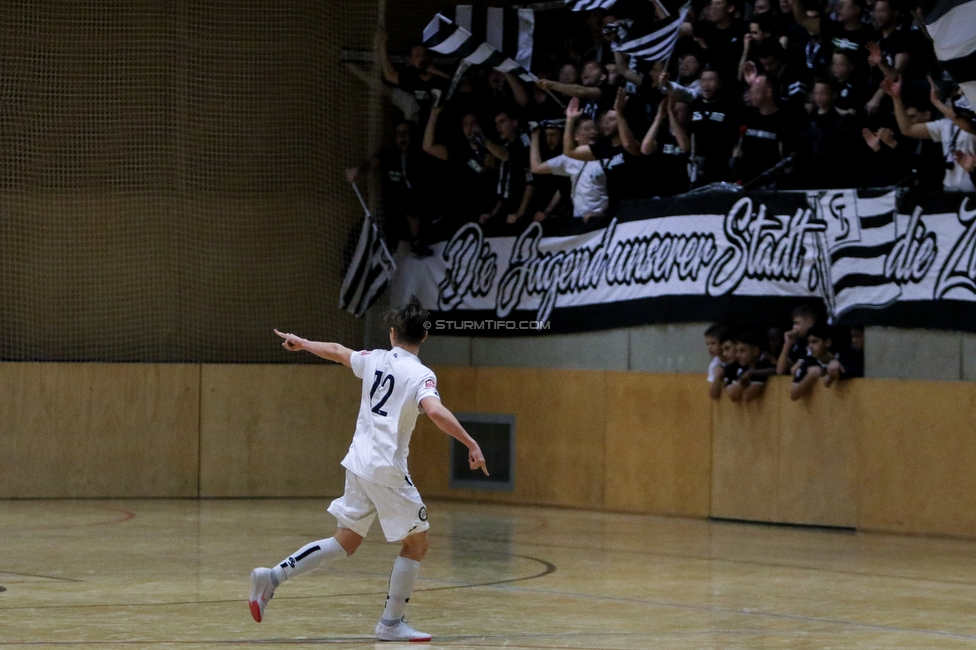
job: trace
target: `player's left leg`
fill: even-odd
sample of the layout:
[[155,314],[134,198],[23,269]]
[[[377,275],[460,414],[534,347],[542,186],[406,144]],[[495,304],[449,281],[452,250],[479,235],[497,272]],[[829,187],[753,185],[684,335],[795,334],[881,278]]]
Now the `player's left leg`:
[[402,545],[400,556],[396,560],[391,574],[388,596],[382,617],[376,627],[376,639],[390,641],[428,641],[432,637],[428,634],[419,632],[403,622],[403,613],[411,596],[421,563],[428,548],[428,531],[427,511],[418,491],[413,485],[402,488],[378,487],[371,493],[386,540],[391,542],[400,541]]
[[429,545],[426,531],[409,535],[403,540],[401,552],[396,560],[391,574],[388,595],[384,611],[376,630],[376,638],[382,640],[428,641],[432,637],[428,634],[419,632],[408,625],[403,620],[404,611],[412,593],[421,564]]

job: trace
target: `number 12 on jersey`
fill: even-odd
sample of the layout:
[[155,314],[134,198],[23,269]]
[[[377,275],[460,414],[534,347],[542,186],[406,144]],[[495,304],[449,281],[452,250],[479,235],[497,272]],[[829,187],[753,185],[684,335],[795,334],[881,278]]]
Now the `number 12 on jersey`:
[[378,403],[374,404],[371,409],[372,412],[384,417],[388,415],[382,408],[392,394],[395,384],[395,380],[392,374],[389,374],[384,377],[381,371],[375,371],[375,376],[373,384],[370,391],[370,399],[372,400],[378,388],[383,387],[387,390]]

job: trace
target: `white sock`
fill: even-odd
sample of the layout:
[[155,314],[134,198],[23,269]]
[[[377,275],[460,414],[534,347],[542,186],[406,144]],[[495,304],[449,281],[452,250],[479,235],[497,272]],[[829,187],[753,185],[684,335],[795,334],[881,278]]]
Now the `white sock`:
[[328,563],[346,557],[346,552],[333,537],[307,544],[301,548],[273,569],[273,581],[275,586],[286,580],[309,572],[317,568],[324,563]]
[[381,621],[384,625],[393,625],[400,620],[409,601],[420,566],[420,562],[400,556],[395,561],[391,575],[388,595]]

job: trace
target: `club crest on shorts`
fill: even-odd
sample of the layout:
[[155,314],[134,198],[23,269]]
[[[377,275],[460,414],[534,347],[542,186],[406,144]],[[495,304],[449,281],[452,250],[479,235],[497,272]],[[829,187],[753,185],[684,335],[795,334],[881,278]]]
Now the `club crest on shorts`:
[[421,506],[418,515],[421,521],[426,522],[427,520],[427,511],[425,506]]

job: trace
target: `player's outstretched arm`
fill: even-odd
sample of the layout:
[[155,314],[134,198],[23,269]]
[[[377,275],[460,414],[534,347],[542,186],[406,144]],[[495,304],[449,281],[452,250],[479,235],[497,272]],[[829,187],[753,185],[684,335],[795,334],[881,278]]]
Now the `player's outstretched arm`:
[[464,429],[450,410],[443,405],[439,398],[432,396],[421,399],[421,405],[428,416],[437,427],[466,446],[469,451],[468,457],[470,469],[475,470],[480,468],[486,476],[489,475],[486,467],[485,460],[479,445]]
[[351,361],[352,350],[336,343],[326,342],[310,341],[290,333],[283,333],[275,329],[275,333],[284,340],[282,345],[286,350],[293,351],[304,350],[326,359],[349,366]]

